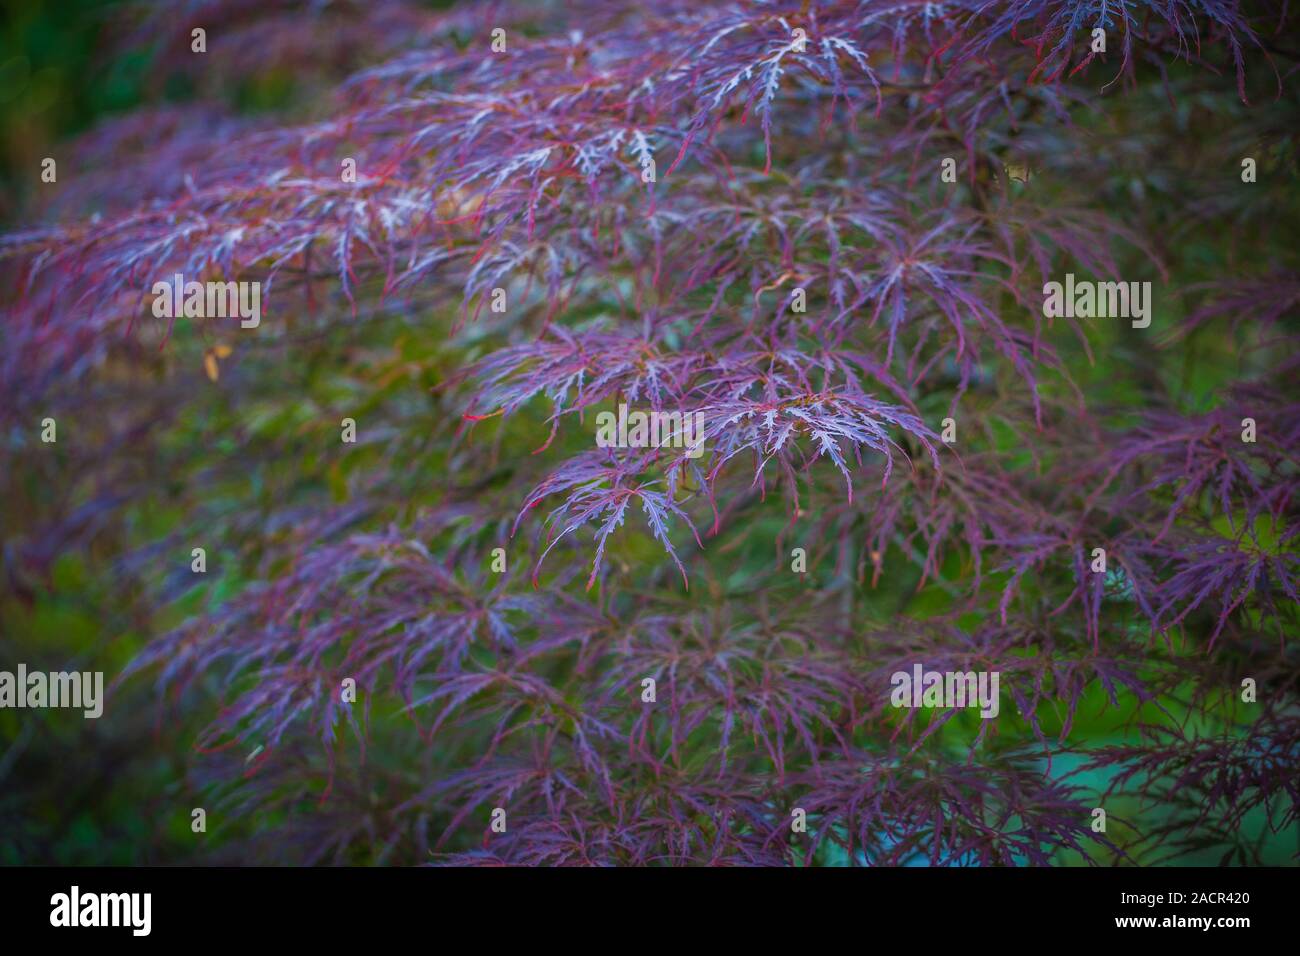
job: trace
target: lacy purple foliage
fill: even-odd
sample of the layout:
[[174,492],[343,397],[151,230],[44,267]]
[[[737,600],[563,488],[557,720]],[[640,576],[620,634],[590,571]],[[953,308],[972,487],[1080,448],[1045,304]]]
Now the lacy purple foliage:
[[[393,444],[345,503],[276,500],[225,517],[244,582],[235,594],[156,638],[121,679],[156,681],[160,721],[172,712],[204,718],[192,783],[227,815],[259,820],[237,858],[475,864],[799,864],[1003,865],[1176,860],[1209,846],[1226,861],[1255,862],[1266,835],[1297,826],[1300,711],[1295,707],[1300,405],[1293,397],[1300,311],[1295,225],[1276,185],[1240,183],[1247,143],[1294,143],[1295,13],[1285,4],[1197,0],[911,0],[464,5],[445,14],[395,2],[342,7],[312,22],[306,4],[196,3],[142,27],[174,33],[179,70],[190,25],[203,23],[214,42],[205,65],[251,70],[272,55],[351,73],[319,115],[295,125],[223,115],[204,106],[144,110],[94,131],[63,166],[94,171],[69,180],[38,225],[3,237],[5,420],[27,426],[92,385],[123,352],[145,361],[168,349],[177,327],[148,313],[151,284],[176,274],[263,282],[263,327],[226,340],[256,361],[290,366],[312,344],[400,317],[404,335],[447,335],[430,401],[356,415],[370,440]],[[151,477],[113,468],[112,453],[174,420],[190,386],[154,384],[81,467],[103,477],[99,494],[5,556],[13,576],[37,575],[129,501],[149,495]],[[1151,283],[1163,297],[1146,332],[1121,320],[1045,319],[1042,284],[1066,274]],[[1002,673],[1003,717],[890,706],[890,674],[913,667]],[[595,447],[593,416],[616,405],[700,415],[705,449]],[[1145,352],[1194,347],[1205,330],[1234,330],[1239,372],[1194,408]],[[181,533],[120,558],[120,574],[164,599],[188,586],[150,570],[194,538]],[[1168,813],[1152,826],[1090,828],[1092,807],[1157,803]],[[1222,142],[1186,144],[1190,103],[1217,110]],[[1101,741],[1073,730],[1113,707],[1131,734]],[[1120,391],[1073,379],[1070,368],[1123,369]],[[203,487],[198,451],[159,448]],[[1213,263],[1179,251],[1198,242],[1222,252]],[[486,829],[492,807],[508,810],[508,831]],[[808,576],[791,573],[791,549],[806,548]],[[359,704],[340,702],[341,680],[356,680]],[[807,835],[791,833],[791,808],[806,811]],[[356,182],[340,181],[342,157],[356,157]],[[945,445],[940,422],[955,417],[960,437]],[[493,548],[509,552],[509,571],[492,571]],[[494,289],[509,292],[505,315],[491,310]],[[204,528],[214,513],[199,505],[187,521]],[[1258,441],[1241,441],[1244,418],[1257,422]]]

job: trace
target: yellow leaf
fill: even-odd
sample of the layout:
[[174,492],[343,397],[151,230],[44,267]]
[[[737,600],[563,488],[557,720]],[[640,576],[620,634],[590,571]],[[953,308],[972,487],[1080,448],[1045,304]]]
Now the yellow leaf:
[[218,362],[211,352],[205,352],[203,360],[204,369],[209,379],[214,382],[218,380],[219,370]]
[[1005,170],[1010,180],[1022,182],[1029,182],[1031,175],[1031,171],[1028,165],[1023,163],[1017,164],[1012,163],[1005,166]]

